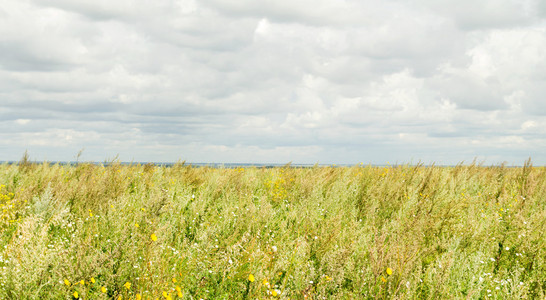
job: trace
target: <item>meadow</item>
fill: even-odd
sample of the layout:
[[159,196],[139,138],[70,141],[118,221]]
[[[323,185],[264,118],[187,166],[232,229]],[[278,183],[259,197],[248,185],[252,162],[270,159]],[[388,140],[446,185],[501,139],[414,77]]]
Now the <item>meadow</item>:
[[25,163],[0,165],[0,299],[403,299],[545,299],[546,292],[546,167],[533,167],[529,161],[522,167],[463,165],[444,167],[419,165],[331,167],[222,168],[194,167],[180,163],[170,167],[150,165],[124,165],[114,162],[104,165],[82,163],[70,165]]

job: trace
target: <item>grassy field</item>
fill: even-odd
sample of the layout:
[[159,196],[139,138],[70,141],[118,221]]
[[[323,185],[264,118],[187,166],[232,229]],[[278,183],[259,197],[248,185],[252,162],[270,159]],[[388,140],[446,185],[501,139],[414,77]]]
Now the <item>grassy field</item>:
[[546,292],[546,168],[527,165],[519,168],[470,166],[442,167],[408,166],[374,167],[370,166],[293,168],[199,168],[178,164],[171,167],[111,164],[107,166],[84,164],[69,166],[25,163],[0,165],[0,299],[353,299],[370,298],[393,299],[519,299],[545,299]]

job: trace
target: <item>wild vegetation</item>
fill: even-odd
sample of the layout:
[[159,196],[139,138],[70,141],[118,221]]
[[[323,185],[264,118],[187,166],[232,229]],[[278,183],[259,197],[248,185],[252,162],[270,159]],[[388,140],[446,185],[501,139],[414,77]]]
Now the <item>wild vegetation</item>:
[[416,165],[293,168],[289,166],[276,168],[221,168],[195,167],[179,164],[169,167],[151,165],[35,164],[25,160],[24,164],[0,164],[0,299],[360,299],[364,298],[409,299],[467,298],[472,299],[543,299],[546,295],[546,167],[533,167],[529,161],[522,167],[463,165],[444,167]]

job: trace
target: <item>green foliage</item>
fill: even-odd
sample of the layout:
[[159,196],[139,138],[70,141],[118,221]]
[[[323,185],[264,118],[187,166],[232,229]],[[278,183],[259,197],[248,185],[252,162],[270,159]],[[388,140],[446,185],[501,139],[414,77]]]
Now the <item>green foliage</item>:
[[527,162],[523,168],[468,166],[445,167],[403,166],[374,167],[370,166],[294,168],[198,168],[181,164],[170,167],[147,165],[124,166],[114,162],[104,165],[80,164],[67,166],[31,163],[26,158],[22,164],[0,164],[0,299],[73,299],[75,294],[84,299],[154,298],[215,299],[276,298],[284,299],[377,298],[431,299],[444,298],[497,299],[546,297],[546,246],[544,234],[546,218],[546,169]]

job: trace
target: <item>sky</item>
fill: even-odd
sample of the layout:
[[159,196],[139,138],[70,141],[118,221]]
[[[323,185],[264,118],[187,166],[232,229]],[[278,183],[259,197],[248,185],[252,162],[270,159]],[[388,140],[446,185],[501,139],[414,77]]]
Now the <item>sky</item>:
[[491,165],[503,163],[521,165],[530,156],[534,164],[546,165],[546,1],[536,0],[188,0],[3,0],[0,9],[0,161],[18,161],[26,150],[33,161],[74,161],[81,150],[80,161],[103,161],[113,159],[134,162],[273,163],[368,164],[423,163],[452,164],[476,161]]

